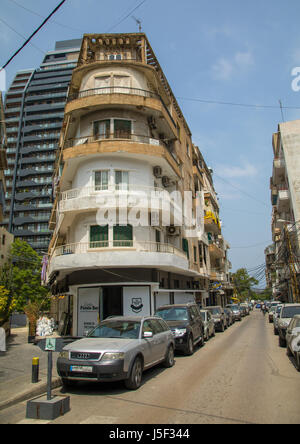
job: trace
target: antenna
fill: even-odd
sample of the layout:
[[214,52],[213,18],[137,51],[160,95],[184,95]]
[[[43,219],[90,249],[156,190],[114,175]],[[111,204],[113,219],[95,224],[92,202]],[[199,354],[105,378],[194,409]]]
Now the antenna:
[[282,102],[283,101],[279,100],[280,108],[281,109],[282,121],[285,122],[283,111],[283,107]]
[[136,22],[139,27],[139,32],[143,31],[142,30],[142,22],[141,20],[136,18],[137,17],[132,16],[132,17]]

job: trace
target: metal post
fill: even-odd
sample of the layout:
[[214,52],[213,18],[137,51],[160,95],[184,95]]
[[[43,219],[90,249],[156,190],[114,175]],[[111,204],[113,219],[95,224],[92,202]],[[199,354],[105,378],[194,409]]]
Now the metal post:
[[51,394],[52,380],[52,372],[53,362],[52,355],[52,351],[48,351],[48,369],[47,386],[47,399],[49,402],[52,398]]
[[32,383],[38,383],[39,377],[39,359],[38,357],[34,357],[32,360]]

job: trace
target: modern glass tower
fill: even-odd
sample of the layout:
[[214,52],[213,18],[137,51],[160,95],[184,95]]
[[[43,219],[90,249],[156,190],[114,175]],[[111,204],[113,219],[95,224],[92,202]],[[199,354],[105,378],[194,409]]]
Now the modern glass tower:
[[47,53],[39,69],[19,72],[16,76],[6,95],[5,108],[5,118],[7,123],[8,167],[6,171],[7,187],[6,201],[7,211],[4,222],[8,229],[16,237],[26,241],[39,253],[47,250],[51,234],[48,227],[52,206],[52,197],[53,187],[52,178],[60,132],[62,125],[67,94],[73,70],[77,64],[81,40],[56,42],[55,50]]

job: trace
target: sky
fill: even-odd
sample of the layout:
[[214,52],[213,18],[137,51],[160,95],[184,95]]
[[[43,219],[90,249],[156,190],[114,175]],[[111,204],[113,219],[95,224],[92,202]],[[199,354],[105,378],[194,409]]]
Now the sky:
[[[193,141],[200,149],[209,167],[213,169],[214,184],[219,198],[223,234],[231,247],[229,254],[233,272],[242,267],[251,269],[264,263],[264,249],[272,242],[271,223],[270,178],[272,174],[273,153],[272,148],[272,134],[277,131],[279,122],[300,119],[300,92],[292,88],[292,82],[297,85],[296,68],[300,66],[300,2],[296,0],[253,0],[248,2],[237,0],[217,0],[210,2],[199,0],[119,0],[111,1],[91,0],[68,0],[57,13],[10,64],[5,71],[8,86],[18,70],[38,67],[42,61],[44,53],[54,49],[55,41],[79,38],[85,33],[124,32],[139,32],[134,17],[142,21],[142,30],[146,34],[191,129]],[[59,0],[0,0],[1,9],[0,22],[0,67],[4,64],[58,4]],[[284,107],[281,111],[279,99]]]

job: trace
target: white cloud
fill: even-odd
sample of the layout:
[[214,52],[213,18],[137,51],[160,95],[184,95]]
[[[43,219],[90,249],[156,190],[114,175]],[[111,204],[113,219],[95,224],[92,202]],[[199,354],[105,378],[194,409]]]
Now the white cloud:
[[228,178],[240,178],[253,177],[257,176],[258,172],[258,171],[257,167],[249,163],[246,163],[246,164],[242,166],[238,166],[222,165],[221,164],[217,165],[216,170],[217,174],[221,177]]
[[249,51],[242,52],[238,51],[240,52],[236,52],[232,58],[226,58],[222,57],[218,59],[216,63],[212,67],[212,73],[215,79],[222,80],[229,80],[234,76],[242,71],[244,71],[254,65],[254,59],[253,54]]

